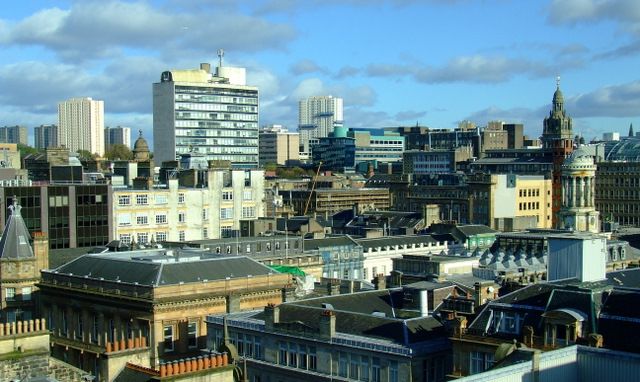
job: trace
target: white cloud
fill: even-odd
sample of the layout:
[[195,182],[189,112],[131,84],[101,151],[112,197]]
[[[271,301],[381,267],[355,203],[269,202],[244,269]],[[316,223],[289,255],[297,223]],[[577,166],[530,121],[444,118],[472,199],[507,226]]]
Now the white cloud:
[[44,9],[14,24],[4,22],[5,26],[0,29],[0,43],[11,45],[30,45],[41,46],[55,52],[69,62],[109,56],[125,49],[160,50],[172,54],[188,51],[210,52],[218,47],[241,52],[253,52],[262,50],[281,49],[296,36],[291,26],[241,14],[211,10],[207,12],[169,10],[165,8],[156,8],[145,2],[101,1],[74,2],[72,8],[64,10],[57,8]]
[[564,68],[582,66],[582,61],[573,59],[569,62],[559,62],[554,65],[548,65],[540,62],[519,58],[512,58],[501,56],[471,55],[473,56],[462,56],[453,58],[441,67],[434,67],[425,65],[371,64],[366,67],[365,72],[368,76],[377,77],[404,78],[408,76],[421,83],[433,84],[462,82],[471,83],[496,83],[505,82],[516,76],[520,75],[534,78],[555,75],[560,67]]
[[585,94],[582,94],[566,99],[566,109],[576,117],[637,117],[640,112],[640,79],[629,83],[604,87]]
[[293,64],[290,69],[290,72],[295,75],[299,75],[313,73],[318,72],[323,73],[327,71],[311,60],[307,59],[303,59]]

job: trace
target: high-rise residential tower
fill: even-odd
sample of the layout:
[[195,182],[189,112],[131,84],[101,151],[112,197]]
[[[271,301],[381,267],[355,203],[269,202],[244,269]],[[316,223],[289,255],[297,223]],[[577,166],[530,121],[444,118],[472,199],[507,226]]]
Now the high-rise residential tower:
[[220,62],[213,75],[208,64],[201,64],[199,69],[164,71],[159,82],[153,84],[153,117],[154,157],[157,163],[176,159],[177,155],[192,152],[203,154],[210,160],[230,161],[234,168],[256,168],[258,164],[259,107],[258,100],[258,87],[247,86],[245,69],[222,66],[222,52],[219,50]]
[[106,127],[104,131],[105,150],[107,150],[110,145],[121,144],[131,148],[131,129],[128,127],[123,127],[119,126],[112,128]]
[[330,96],[312,96],[299,102],[299,119],[298,124],[300,136],[300,142],[301,152],[308,154],[310,153],[310,147],[318,138],[327,137],[334,131],[334,128],[343,126],[343,99]]
[[40,149],[45,149],[51,147],[58,147],[57,138],[58,131],[58,126],[54,124],[49,125],[42,125],[34,127],[34,144],[35,148]]
[[80,150],[85,150],[102,156],[104,153],[104,102],[100,100],[94,100],[88,96],[84,98],[74,98],[58,103],[58,122],[57,142],[59,146],[64,146],[68,148],[73,152]]
[[23,126],[19,126],[8,126],[0,127],[0,143],[11,143],[27,145],[28,143],[28,135],[27,128]]

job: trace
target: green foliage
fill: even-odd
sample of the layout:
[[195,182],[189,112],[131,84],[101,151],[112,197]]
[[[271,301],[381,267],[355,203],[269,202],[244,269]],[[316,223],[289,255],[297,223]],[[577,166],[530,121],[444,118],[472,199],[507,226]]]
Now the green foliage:
[[86,150],[78,150],[77,152],[79,160],[92,160],[97,158],[98,156],[97,154],[93,154],[90,152]]
[[125,145],[121,144],[114,144],[109,146],[108,150],[105,153],[104,157],[109,160],[130,160],[134,158],[133,153],[130,148]]
[[274,163],[270,162],[271,163],[266,163],[264,166],[264,170],[267,171],[276,171],[278,166],[276,165],[278,164]]
[[276,170],[276,175],[283,178],[290,179],[297,179],[305,177],[312,177],[316,174],[311,170],[305,170],[299,167],[278,167]]
[[42,151],[27,145],[20,144],[17,144],[18,151],[20,152],[20,157],[22,158],[30,154],[36,154]]

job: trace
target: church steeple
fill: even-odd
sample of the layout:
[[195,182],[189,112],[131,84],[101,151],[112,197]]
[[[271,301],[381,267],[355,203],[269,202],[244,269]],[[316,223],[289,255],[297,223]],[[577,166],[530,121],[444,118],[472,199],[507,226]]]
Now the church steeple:
[[20,212],[21,208],[17,201],[17,198],[14,196],[12,204],[7,208],[10,210],[5,227],[0,240],[0,259],[19,259],[34,258],[34,253],[30,243],[31,237]]

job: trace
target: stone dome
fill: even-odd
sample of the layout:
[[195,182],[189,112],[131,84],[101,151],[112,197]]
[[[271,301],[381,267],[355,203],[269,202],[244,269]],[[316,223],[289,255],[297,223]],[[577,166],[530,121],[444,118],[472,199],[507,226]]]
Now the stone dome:
[[136,160],[148,160],[150,151],[147,141],[143,138],[142,134],[142,130],[140,130],[138,139],[135,141],[133,151],[135,161]]
[[595,167],[594,154],[592,151],[587,149],[586,146],[581,146],[581,147],[572,152],[564,161],[562,167],[568,169],[585,169]]

